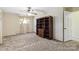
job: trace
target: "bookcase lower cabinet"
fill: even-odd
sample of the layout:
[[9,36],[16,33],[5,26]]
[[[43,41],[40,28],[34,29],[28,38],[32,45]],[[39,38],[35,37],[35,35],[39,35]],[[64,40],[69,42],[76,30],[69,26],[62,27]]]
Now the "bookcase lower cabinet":
[[36,24],[36,34],[41,37],[49,39],[53,39],[53,17],[51,16],[45,16],[47,17],[38,18]]

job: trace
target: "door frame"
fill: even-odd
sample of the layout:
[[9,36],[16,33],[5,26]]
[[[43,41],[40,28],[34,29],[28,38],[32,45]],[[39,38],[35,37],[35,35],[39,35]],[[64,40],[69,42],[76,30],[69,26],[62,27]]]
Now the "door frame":
[[64,39],[64,8],[63,11],[63,42],[65,42]]

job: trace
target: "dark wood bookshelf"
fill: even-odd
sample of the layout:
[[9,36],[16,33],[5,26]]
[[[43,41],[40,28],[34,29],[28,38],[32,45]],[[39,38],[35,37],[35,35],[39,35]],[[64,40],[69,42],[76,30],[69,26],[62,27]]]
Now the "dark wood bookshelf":
[[52,16],[48,16],[46,17],[38,18],[37,21],[36,30],[36,34],[40,36],[41,37],[49,39],[53,39],[53,17]]

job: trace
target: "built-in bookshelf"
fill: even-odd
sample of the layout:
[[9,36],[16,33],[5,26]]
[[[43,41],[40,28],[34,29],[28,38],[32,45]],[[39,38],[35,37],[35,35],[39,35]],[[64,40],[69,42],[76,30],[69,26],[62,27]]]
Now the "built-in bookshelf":
[[53,39],[53,17],[52,16],[48,16],[46,17],[38,18],[37,21],[36,30],[36,34],[40,36],[41,37],[49,39]]

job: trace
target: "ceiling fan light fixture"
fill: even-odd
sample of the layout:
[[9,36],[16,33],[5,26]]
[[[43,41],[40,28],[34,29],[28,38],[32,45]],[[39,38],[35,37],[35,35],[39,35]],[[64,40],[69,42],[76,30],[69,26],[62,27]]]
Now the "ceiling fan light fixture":
[[28,16],[35,16],[31,13],[27,13]]

